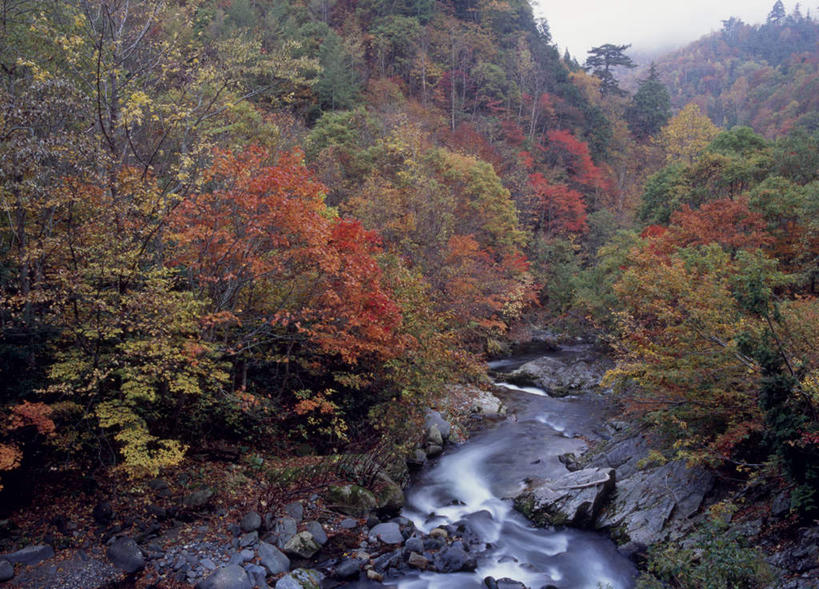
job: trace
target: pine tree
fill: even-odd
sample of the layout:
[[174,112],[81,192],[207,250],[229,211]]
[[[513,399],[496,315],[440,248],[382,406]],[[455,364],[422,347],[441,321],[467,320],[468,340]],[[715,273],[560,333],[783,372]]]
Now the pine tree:
[[632,68],[636,67],[632,60],[624,53],[631,45],[621,45],[605,44],[588,50],[589,56],[586,61],[586,70],[592,70],[593,74],[602,81],[600,88],[601,95],[605,96],[609,94],[623,95],[625,93],[620,88],[611,70],[617,66]]
[[767,18],[767,24],[780,24],[786,16],[785,8],[781,0],[777,0]]
[[655,135],[667,122],[671,117],[670,98],[667,88],[660,80],[655,66],[652,62],[647,78],[641,82],[626,112],[626,119],[633,134],[638,138],[642,139]]

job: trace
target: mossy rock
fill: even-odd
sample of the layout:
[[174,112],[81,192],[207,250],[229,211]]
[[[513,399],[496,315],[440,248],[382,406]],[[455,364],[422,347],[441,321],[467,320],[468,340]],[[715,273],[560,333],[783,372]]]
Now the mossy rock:
[[345,514],[357,517],[362,517],[367,515],[371,511],[377,508],[378,502],[373,493],[366,489],[357,485],[347,485],[341,486],[333,485],[328,488],[326,495],[327,502],[333,509]]

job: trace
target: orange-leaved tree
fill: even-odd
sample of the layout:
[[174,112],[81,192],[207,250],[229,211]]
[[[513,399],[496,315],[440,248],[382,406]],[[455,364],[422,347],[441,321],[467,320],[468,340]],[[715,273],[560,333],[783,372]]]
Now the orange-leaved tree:
[[[263,368],[268,375],[268,389],[258,385],[255,390],[261,397],[274,400],[296,391],[295,410],[329,412],[337,407],[328,398],[334,392],[327,382],[327,373],[392,358],[402,350],[397,330],[402,317],[375,258],[380,250],[379,237],[356,221],[340,219],[323,203],[324,188],[304,165],[299,151],[273,154],[259,147],[251,147],[239,154],[223,151],[215,153],[214,162],[205,175],[207,191],[191,195],[176,208],[170,222],[174,241],[172,264],[185,270],[193,289],[208,300],[209,341],[217,342],[233,365],[234,389],[251,390],[248,374]],[[362,379],[345,379],[361,387]],[[341,436],[343,427],[337,426],[334,433]]]

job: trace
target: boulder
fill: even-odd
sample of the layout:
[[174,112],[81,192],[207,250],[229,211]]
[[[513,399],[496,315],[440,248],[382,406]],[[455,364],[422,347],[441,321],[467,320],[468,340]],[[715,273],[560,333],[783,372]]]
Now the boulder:
[[200,582],[196,585],[196,589],[253,589],[253,583],[248,576],[247,573],[241,566],[235,564],[223,567],[217,570],[204,580]]
[[257,550],[261,564],[266,568],[269,574],[275,575],[286,572],[290,569],[290,559],[276,547],[266,542],[261,542]]
[[123,536],[116,539],[107,549],[106,554],[109,560],[118,568],[130,574],[137,572],[145,567],[145,559],[141,550],[135,541],[131,538]]
[[327,501],[332,508],[342,513],[357,517],[361,517],[365,516],[372,510],[376,508],[378,503],[376,497],[369,491],[357,485],[350,485],[338,486],[334,485],[329,487],[327,494]]
[[435,558],[435,568],[442,573],[452,573],[462,571],[474,571],[477,566],[476,560],[473,558],[460,546],[454,544],[438,552]]
[[284,506],[284,512],[289,516],[293,518],[297,523],[302,521],[304,516],[304,510],[303,505],[299,502],[292,502]]
[[506,415],[507,409],[501,400],[489,391],[481,390],[477,390],[472,402],[472,412],[477,413],[483,416],[491,418],[498,418]]
[[404,541],[399,525],[393,522],[389,522],[387,523],[382,523],[375,526],[370,530],[368,537],[369,542],[375,543],[379,541],[386,544],[400,544]]
[[632,541],[647,545],[668,539],[691,525],[690,518],[699,511],[705,496],[713,489],[714,475],[700,467],[688,468],[684,461],[679,460],[641,471],[637,471],[633,475],[618,481],[616,491],[609,505],[602,511],[596,523],[597,529],[610,529],[620,541]]
[[254,587],[263,588],[267,588],[266,579],[267,574],[265,569],[258,565],[251,564],[244,567],[248,576],[251,580]]
[[441,445],[433,444],[428,444],[424,450],[425,454],[430,458],[435,458],[441,455],[443,451],[443,447]]
[[443,446],[443,437],[441,433],[436,424],[431,424],[427,430],[427,440],[430,445],[434,445]]
[[389,478],[386,474],[380,472],[379,479],[379,487],[376,492],[377,504],[378,509],[382,512],[391,513],[398,513],[404,505],[405,501],[404,493],[400,486]]
[[323,545],[328,541],[328,537],[325,531],[319,522],[315,521],[308,521],[305,525],[306,531],[310,532],[314,539],[318,544]]
[[547,391],[551,396],[559,396],[571,394],[585,390],[596,389],[599,385],[605,370],[601,362],[589,362],[582,360],[571,362],[558,358],[545,356],[526,363],[509,375],[508,381],[518,384],[532,384]]
[[182,501],[183,507],[196,510],[204,508],[211,500],[215,493],[211,488],[204,488],[193,492],[185,496]]
[[257,530],[261,527],[262,519],[260,515],[256,511],[251,511],[245,515],[242,519],[240,523],[241,530],[245,532],[252,532]]
[[297,569],[278,580],[274,589],[319,589],[322,580],[325,576],[318,571],[313,569]]
[[615,488],[615,470],[610,468],[589,468],[568,473],[559,479],[542,483],[532,486],[516,497],[515,502],[516,507],[537,525],[571,525],[575,527],[588,528],[593,527],[596,517]]
[[252,531],[241,535],[238,540],[239,547],[245,548],[253,545],[258,542],[259,538],[258,532]]
[[427,456],[425,452],[420,448],[416,448],[412,453],[406,460],[407,464],[412,466],[419,467],[424,465],[427,461]]
[[277,546],[282,547],[298,532],[297,523],[292,517],[287,516],[276,519],[273,523],[272,528],[272,535],[275,537]]
[[0,583],[8,581],[14,577],[14,566],[7,560],[0,560]]
[[451,431],[451,424],[443,418],[438,411],[429,410],[425,417],[425,425],[428,432],[432,425],[436,426],[443,439],[445,440],[449,438]]
[[298,556],[302,558],[309,558],[319,551],[321,547],[315,540],[310,532],[304,531],[297,534],[285,543],[282,549],[286,554]]
[[341,528],[349,530],[358,527],[358,521],[354,519],[350,518],[345,518],[339,524]]
[[422,553],[424,550],[423,541],[419,536],[414,536],[407,539],[405,543],[405,552],[415,552]]
[[348,558],[341,561],[335,568],[332,575],[337,579],[344,580],[350,579],[358,575],[361,569],[363,563],[361,560],[354,558]]
[[429,562],[427,558],[420,554],[416,552],[412,551],[409,556],[407,560],[409,566],[417,569],[424,570],[429,566]]
[[45,544],[43,545],[29,545],[17,551],[0,556],[3,559],[13,564],[17,563],[27,565],[34,565],[55,555],[54,550],[50,545]]
[[235,553],[231,556],[229,560],[229,564],[237,564],[241,565],[253,559],[255,555],[253,550],[248,549],[244,549],[239,552]]

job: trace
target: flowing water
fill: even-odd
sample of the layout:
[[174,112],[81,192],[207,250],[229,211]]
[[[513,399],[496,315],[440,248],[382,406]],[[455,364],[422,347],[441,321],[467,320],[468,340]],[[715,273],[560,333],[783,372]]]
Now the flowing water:
[[[557,457],[563,453],[583,451],[587,439],[594,439],[605,409],[601,398],[591,395],[553,399],[540,389],[499,383],[508,392],[504,400],[509,407],[510,417],[493,428],[476,435],[463,445],[449,452],[420,475],[407,493],[407,504],[402,514],[425,532],[442,525],[465,525],[487,546],[478,558],[478,567],[474,573],[422,573],[392,581],[401,589],[486,589],[482,579],[488,576],[515,579],[534,589],[550,585],[568,589],[600,588],[625,589],[633,587],[635,571],[631,563],[617,552],[615,545],[603,534],[571,529],[538,529],[513,509],[510,498],[525,486],[527,478],[549,479],[567,471]],[[498,369],[514,367],[515,362],[508,362]]]

